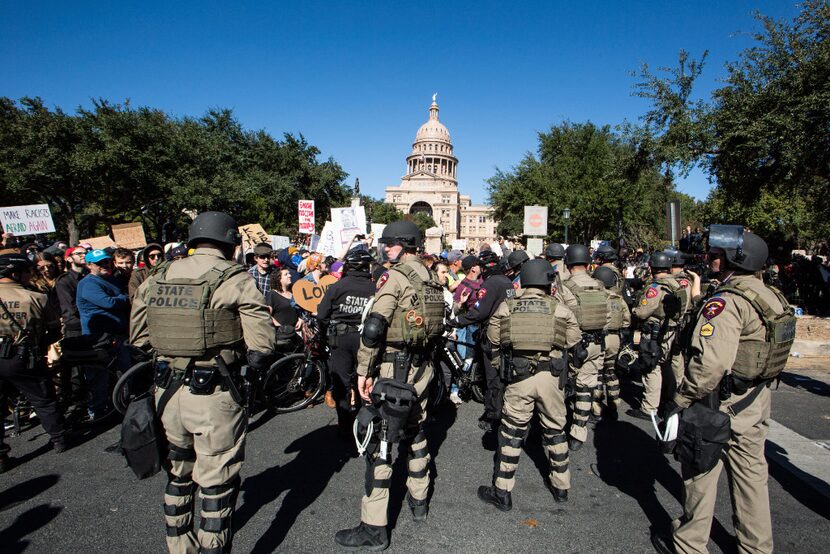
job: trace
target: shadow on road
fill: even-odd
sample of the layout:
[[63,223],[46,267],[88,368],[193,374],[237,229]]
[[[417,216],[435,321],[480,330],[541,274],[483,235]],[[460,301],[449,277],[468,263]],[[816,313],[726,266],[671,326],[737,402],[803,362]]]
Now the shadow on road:
[[[782,487],[787,492],[802,505],[824,518],[830,520],[830,503],[817,489],[822,488],[826,491],[830,486],[819,479],[812,476],[807,477],[816,481],[816,485],[811,487],[798,478],[797,474],[804,474],[803,471],[788,461],[786,451],[773,441],[767,440],[766,444],[769,472],[770,477],[774,478]],[[778,454],[774,459],[770,457],[769,453]]]
[[60,476],[56,474],[49,474],[40,476],[18,484],[0,492],[0,512],[9,509],[37,496],[52,487],[60,480]]
[[784,372],[780,374],[782,382],[791,387],[804,390],[811,393],[821,396],[826,397],[830,396],[830,385],[822,381],[803,375]]
[[281,544],[301,513],[311,505],[325,489],[332,476],[341,470],[350,458],[350,451],[345,444],[338,439],[335,426],[326,426],[317,429],[297,439],[286,448],[285,453],[297,453],[296,457],[286,465],[273,467],[245,479],[242,484],[242,503],[234,515],[234,525],[237,530],[242,528],[256,513],[276,500],[283,492],[288,491],[267,530],[257,541],[251,552],[271,553]]
[[0,532],[0,544],[4,553],[11,554],[16,554],[24,552],[31,543],[24,538],[29,535],[48,524],[58,516],[63,511],[61,507],[52,506],[48,504],[42,504],[31,509],[18,516],[10,526]]

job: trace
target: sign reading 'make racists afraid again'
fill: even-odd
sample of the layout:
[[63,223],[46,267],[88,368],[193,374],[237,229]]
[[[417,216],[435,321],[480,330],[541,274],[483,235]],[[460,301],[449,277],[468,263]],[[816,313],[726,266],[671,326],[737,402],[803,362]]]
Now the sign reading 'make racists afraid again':
[[49,207],[46,203],[37,205],[32,205],[8,207],[4,207],[0,208],[0,222],[2,225],[4,233],[12,233],[19,236],[26,235],[42,234],[56,232]]

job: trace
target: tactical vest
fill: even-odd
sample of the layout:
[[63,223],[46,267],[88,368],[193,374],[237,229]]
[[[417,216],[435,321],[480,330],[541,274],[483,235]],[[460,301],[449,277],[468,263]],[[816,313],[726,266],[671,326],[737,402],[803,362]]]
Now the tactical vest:
[[527,297],[523,295],[506,300],[510,315],[502,324],[500,328],[500,342],[505,347],[510,347],[515,351],[540,353],[547,356],[553,348],[562,350],[566,348],[566,336],[567,326],[564,319],[555,317],[555,310],[559,302],[551,297]]
[[611,317],[608,327],[608,331],[618,331],[623,327],[625,314],[628,310],[627,305],[620,295],[609,295],[608,301],[608,305]]
[[607,322],[608,306],[607,301],[608,297],[608,293],[602,284],[597,282],[597,285],[582,286],[578,284],[572,279],[568,279],[562,284],[571,291],[576,298],[577,304],[576,309],[573,310],[582,331],[594,331],[601,330],[605,327]]
[[[673,301],[677,303],[678,308],[677,313],[671,318],[671,322],[678,323],[681,321],[684,314],[689,308],[690,300],[690,296],[688,290],[681,287],[674,278],[661,278],[654,281],[667,294],[673,296]],[[662,320],[666,317],[665,309],[665,305],[662,301],[655,312],[655,316]]]
[[0,308],[0,337],[5,337],[17,346],[26,345],[38,349],[40,340],[43,335],[43,326],[36,311],[36,307],[33,298],[34,292],[20,288],[0,299],[3,304]]
[[442,286],[431,279],[424,280],[413,267],[404,263],[393,266],[389,271],[395,271],[405,276],[415,291],[411,305],[407,306],[399,305],[393,315],[387,331],[387,341],[407,344],[414,347],[424,347],[429,341],[442,335],[444,329],[445,305]]
[[227,261],[219,261],[213,267],[199,277],[168,279],[167,273],[171,264],[167,263],[157,269],[145,297],[147,309],[147,325],[151,344],[157,353],[162,356],[195,358],[200,357],[215,349],[234,345],[243,339],[240,317],[237,312],[224,308],[210,308],[211,300],[218,287],[234,275],[244,272],[243,266]]
[[776,295],[784,310],[775,309],[745,282],[736,282],[719,287],[718,293],[727,292],[740,296],[749,302],[756,311],[763,322],[766,330],[765,341],[740,339],[736,358],[731,371],[740,378],[751,380],[757,378],[765,380],[777,377],[785,367],[796,332],[796,319],[793,311],[780,291],[773,287],[764,285]]

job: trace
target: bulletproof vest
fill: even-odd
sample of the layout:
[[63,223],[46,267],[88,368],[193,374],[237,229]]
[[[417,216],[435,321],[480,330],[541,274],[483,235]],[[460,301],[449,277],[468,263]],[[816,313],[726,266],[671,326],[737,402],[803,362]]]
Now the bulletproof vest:
[[602,284],[598,282],[594,285],[583,286],[578,284],[572,278],[563,282],[563,285],[569,289],[577,299],[577,307],[573,310],[582,331],[594,331],[603,329],[606,325],[607,321],[608,307],[607,301],[608,297],[608,293]]
[[[689,309],[690,300],[689,289],[685,289],[680,286],[674,278],[661,278],[654,281],[665,293],[671,297],[668,301],[675,302],[678,307],[677,313],[670,319],[676,323],[680,322],[685,311]],[[663,299],[653,314],[661,320],[666,318],[665,304],[666,300]]]
[[616,266],[612,264],[612,265],[608,266],[614,273],[617,277],[617,281],[615,286],[610,288],[610,290],[618,294],[622,295],[623,288],[625,283],[625,279],[620,271]]
[[37,341],[42,337],[42,326],[37,307],[34,302],[32,295],[37,294],[22,288],[16,288],[11,290],[3,289],[4,296],[0,300],[6,308],[0,307],[0,336],[14,338],[12,345],[18,345],[24,344],[33,347],[38,346]]
[[611,294],[608,298],[608,306],[611,316],[610,322],[608,325],[608,331],[618,331],[623,327],[625,314],[628,310],[628,306],[620,295],[616,294]]
[[561,318],[556,318],[554,314],[559,301],[549,296],[520,296],[506,300],[510,315],[502,324],[500,328],[500,341],[503,346],[510,347],[515,351],[542,353],[547,356],[552,348],[563,350],[566,346],[566,322]]
[[793,310],[789,305],[782,293],[773,287],[759,283],[773,292],[779,300],[783,309],[772,307],[749,283],[742,281],[720,286],[717,293],[727,292],[739,295],[750,303],[763,322],[766,330],[765,341],[740,339],[736,358],[732,368],[734,374],[743,379],[772,379],[779,375],[786,364],[795,337],[796,321]]
[[692,280],[686,273],[682,272],[673,275],[673,277],[680,286],[680,290],[678,291],[678,295],[682,303],[684,313],[688,313],[692,307],[691,286]]
[[232,346],[242,340],[241,322],[237,312],[224,308],[210,308],[211,300],[218,287],[231,277],[244,271],[242,267],[229,261],[221,260],[199,277],[168,279],[167,274],[170,264],[163,264],[152,277],[146,293],[147,321],[150,343],[159,355],[173,357],[200,357],[217,348]]
[[399,305],[392,317],[387,332],[387,342],[402,342],[415,347],[423,347],[431,340],[442,335],[444,329],[445,305],[442,286],[431,279],[425,280],[420,276],[414,267],[402,263],[394,266],[389,270],[399,272],[407,278],[415,292],[411,305],[405,306]]

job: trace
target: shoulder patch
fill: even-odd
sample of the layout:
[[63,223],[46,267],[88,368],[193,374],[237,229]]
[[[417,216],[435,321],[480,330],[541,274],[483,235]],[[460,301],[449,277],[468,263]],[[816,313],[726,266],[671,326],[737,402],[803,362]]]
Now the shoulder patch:
[[648,289],[646,293],[646,298],[650,299],[653,298],[657,297],[659,293],[658,287],[653,285],[648,287]]
[[381,277],[380,277],[378,281],[376,286],[377,290],[381,289],[386,282],[387,282],[389,278],[389,274],[387,270]]
[[642,303],[640,304],[644,306],[648,304],[648,300],[644,298],[641,302]]
[[484,298],[487,292],[487,291],[484,287],[480,288],[477,294],[477,299],[480,300]]
[[701,313],[705,319],[710,320],[720,314],[726,306],[726,302],[723,298],[717,297],[709,300],[704,306]]
[[688,288],[690,285],[689,281],[686,279],[682,279],[678,280],[679,285],[683,288]]
[[710,322],[707,321],[704,325],[702,325],[699,332],[700,336],[707,338],[712,336],[714,333],[714,325]]

